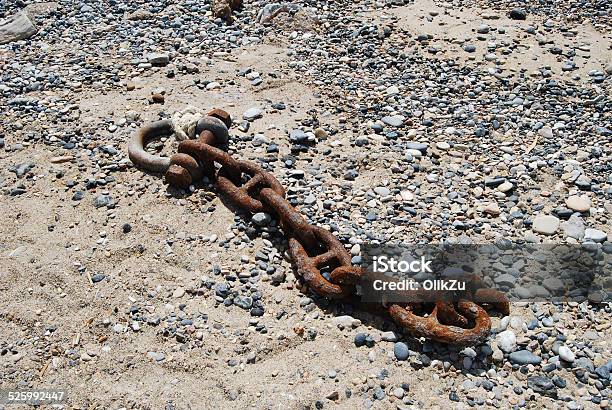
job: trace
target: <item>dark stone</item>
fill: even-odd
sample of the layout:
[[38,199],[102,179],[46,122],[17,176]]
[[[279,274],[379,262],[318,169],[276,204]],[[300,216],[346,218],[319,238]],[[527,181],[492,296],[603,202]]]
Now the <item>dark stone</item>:
[[106,276],[103,274],[96,274],[92,276],[91,279],[93,283],[97,283],[105,279]]
[[496,187],[502,184],[506,181],[506,178],[500,177],[498,178],[486,178],[484,182],[485,186],[490,187]]
[[354,344],[358,347],[364,346],[366,344],[366,340],[367,334],[363,333],[357,333],[355,336],[354,340]]
[[556,398],[557,394],[556,388],[551,379],[545,376],[538,375],[536,376],[532,376],[528,378],[528,385],[534,392],[551,397]]
[[516,20],[526,20],[527,14],[525,10],[520,8],[515,8],[510,11],[509,16],[511,19]]

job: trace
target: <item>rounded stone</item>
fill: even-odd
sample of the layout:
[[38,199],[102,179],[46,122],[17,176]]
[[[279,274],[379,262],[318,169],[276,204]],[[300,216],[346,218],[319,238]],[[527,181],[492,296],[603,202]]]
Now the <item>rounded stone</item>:
[[511,362],[522,365],[529,364],[540,364],[542,360],[540,357],[526,350],[521,350],[511,353],[508,358]]
[[591,202],[589,198],[585,195],[578,196],[573,194],[572,196],[568,197],[565,202],[567,207],[572,210],[578,212],[586,212],[590,210],[591,206]]
[[360,347],[366,345],[367,334],[365,333],[357,333],[355,336],[354,340],[354,344],[358,347]]
[[534,219],[532,229],[536,232],[547,235],[551,235],[555,233],[559,227],[561,221],[557,217],[550,215],[539,215]]
[[497,343],[499,348],[504,352],[509,353],[513,351],[516,347],[517,343],[516,336],[514,332],[510,330],[507,330],[502,332],[497,335]]
[[409,355],[409,349],[407,345],[402,342],[398,342],[394,344],[394,354],[397,360],[402,361],[404,361],[408,359]]
[[575,359],[575,355],[570,348],[564,345],[559,347],[558,352],[560,358],[565,361],[570,363],[574,362]]
[[527,14],[525,10],[520,8],[515,8],[510,11],[509,16],[511,19],[516,20],[526,20]]

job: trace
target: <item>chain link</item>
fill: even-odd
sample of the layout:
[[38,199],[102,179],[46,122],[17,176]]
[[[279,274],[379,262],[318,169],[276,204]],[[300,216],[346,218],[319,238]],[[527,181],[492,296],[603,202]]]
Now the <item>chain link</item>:
[[[328,230],[312,225],[285,199],[286,193],[279,181],[271,174],[252,162],[238,161],[221,148],[227,143],[227,129],[219,129],[218,119],[228,128],[232,125],[228,112],[216,109],[208,113],[214,120],[201,120],[202,130],[197,140],[180,141],[177,155],[173,155],[169,162],[161,157],[156,158],[144,152],[144,147],[151,138],[169,130],[172,126],[164,122],[154,126],[145,127],[136,134],[129,146],[130,157],[134,163],[147,169],[163,172],[168,183],[185,189],[205,176],[213,180],[219,192],[227,198],[234,206],[252,213],[265,212],[278,216],[281,227],[288,238],[289,254],[296,267],[297,273],[313,292],[328,298],[341,299],[355,294],[356,286],[365,273],[362,269],[351,265],[351,256],[340,241]],[[457,303],[446,302],[441,299],[428,303],[382,304],[394,321],[414,335],[442,342],[462,345],[478,343],[486,339],[490,331],[491,321],[487,312],[477,304],[489,305],[507,315],[509,310],[509,302],[503,294],[493,289],[487,288],[474,277],[474,289],[470,289]],[[218,171],[214,163],[220,166]]]

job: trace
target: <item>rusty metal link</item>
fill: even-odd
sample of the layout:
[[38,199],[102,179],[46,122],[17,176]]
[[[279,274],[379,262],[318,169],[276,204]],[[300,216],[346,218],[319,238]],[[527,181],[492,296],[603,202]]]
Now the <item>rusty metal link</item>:
[[313,226],[308,223],[301,214],[297,211],[285,200],[284,196],[279,195],[276,191],[268,188],[263,188],[260,193],[260,197],[273,212],[281,217],[281,225],[286,233],[295,237],[308,249],[312,251],[319,248],[319,242],[315,236]]
[[[491,320],[487,312],[475,303],[467,300],[460,300],[456,307],[444,302],[437,302],[427,317],[421,316],[413,312],[413,306],[403,307],[399,305],[393,305],[389,307],[389,312],[394,321],[414,335],[431,339],[444,343],[466,345],[484,341],[490,332]],[[463,319],[473,323],[472,327],[466,328],[467,323]],[[455,324],[443,324],[451,322]]]
[[217,179],[217,188],[235,205],[252,213],[262,212],[266,211],[264,205],[258,197],[260,190],[265,187],[271,190],[284,199],[285,195],[284,189],[278,180],[273,176],[254,163],[243,161],[238,161],[237,165],[241,174],[243,173],[251,177],[244,185],[240,185],[240,179],[236,180],[230,177],[230,169],[224,166],[220,169]]
[[[292,235],[289,240],[289,253],[297,268],[299,274],[312,290],[323,296],[334,299],[345,297],[354,292],[354,286],[360,279],[362,272],[360,268],[352,266],[350,255],[339,241],[331,232],[317,226],[310,226],[310,230],[319,244],[318,251],[310,254],[302,243]],[[321,268],[327,268],[331,271],[328,279],[321,272]]]
[[[275,215],[288,238],[289,254],[295,265],[298,274],[313,292],[328,298],[339,299],[354,295],[356,286],[365,274],[361,267],[351,266],[351,256],[341,242],[328,230],[312,225],[285,199],[286,193],[279,181],[271,174],[252,162],[235,160],[231,155],[222,149],[228,142],[228,129],[232,123],[230,115],[223,110],[215,109],[197,123],[198,139],[180,142],[177,155],[161,160],[143,152],[148,141],[157,136],[171,131],[172,125],[167,122],[159,122],[138,131],[130,145],[130,159],[137,165],[156,172],[165,172],[166,181],[172,185],[185,188],[207,176],[214,182],[218,191],[237,207],[252,213],[265,212]],[[415,336],[424,337],[441,342],[461,345],[472,344],[484,341],[490,332],[491,322],[489,315],[480,305],[494,307],[507,316],[509,309],[509,301],[501,292],[488,288],[474,276],[471,289],[460,296],[459,302],[447,302],[441,295],[429,303],[382,304],[396,323]]]

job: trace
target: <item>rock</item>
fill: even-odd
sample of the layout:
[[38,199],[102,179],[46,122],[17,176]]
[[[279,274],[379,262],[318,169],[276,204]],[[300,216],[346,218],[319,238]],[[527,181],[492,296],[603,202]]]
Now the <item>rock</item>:
[[150,351],[147,354],[148,357],[156,362],[160,362],[164,360],[165,359],[165,355],[163,353]]
[[368,335],[365,333],[357,333],[354,338],[354,342],[355,346],[360,347],[366,345],[366,340]]
[[267,226],[271,221],[271,217],[268,213],[261,212],[254,214],[252,217],[252,222],[258,226]]
[[401,342],[396,342],[394,345],[394,354],[397,360],[402,361],[404,361],[408,359],[409,355],[409,351],[408,347],[405,343]]
[[496,338],[498,346],[503,352],[508,353],[512,352],[516,347],[517,342],[516,340],[516,336],[514,332],[510,330],[506,330],[498,334]]
[[544,395],[552,397],[557,397],[557,392],[556,388],[551,379],[545,376],[538,375],[534,376],[528,377],[528,381],[527,385],[535,392]]
[[127,15],[127,19],[131,21],[139,21],[152,19],[154,18],[154,14],[146,10],[142,9],[137,9],[137,10]]
[[476,46],[472,44],[468,44],[464,46],[463,50],[469,53],[472,53],[476,51]]
[[384,187],[376,187],[373,189],[376,194],[383,197],[390,195],[390,191],[388,188]]
[[155,93],[151,95],[151,100],[153,103],[162,104],[165,102],[165,98],[163,94],[159,93]]
[[232,21],[232,11],[236,10],[242,5],[242,0],[212,0],[212,10],[213,16],[217,18],[221,18],[228,21]]
[[559,347],[558,352],[559,357],[563,360],[569,363],[573,363],[575,359],[575,355],[570,348],[564,345]]
[[513,363],[522,365],[531,364],[540,364],[542,360],[539,356],[533,354],[533,353],[526,350],[521,350],[519,351],[513,352],[508,356],[509,360]]
[[374,389],[374,398],[377,400],[383,400],[386,396],[385,391],[380,387],[376,387],[378,388]]
[[248,310],[252,308],[253,304],[253,298],[249,296],[236,296],[233,300],[234,305],[235,305],[243,309]]
[[574,360],[574,368],[582,368],[588,371],[589,372],[593,373],[595,369],[593,363],[589,358],[585,357],[581,357],[579,358]]
[[335,401],[339,399],[339,393],[338,391],[334,391],[332,392],[325,397],[330,400]]
[[149,53],[146,58],[147,58],[147,61],[153,65],[164,66],[168,64],[170,60],[169,58],[169,54],[167,53]]
[[404,397],[405,391],[400,387],[396,387],[398,388],[393,389],[392,393],[396,398],[401,399]]
[[173,298],[180,298],[185,295],[185,289],[181,287],[177,287],[173,293]]
[[484,209],[484,213],[494,216],[496,216],[500,215],[501,211],[498,204],[495,202],[490,202],[492,203],[487,204]]
[[593,373],[597,375],[600,379],[605,380],[609,380],[610,378],[610,370],[607,366],[603,365],[596,368],[595,368]]
[[262,116],[263,110],[255,107],[256,108],[251,108],[244,112],[243,115],[243,119],[247,120],[248,121],[252,121]]
[[219,89],[221,88],[221,84],[218,82],[213,81],[213,82],[208,83],[205,88],[207,89],[205,90],[214,90]]
[[577,215],[572,215],[568,221],[561,222],[560,226],[563,231],[565,236],[573,238],[577,240],[581,240],[584,236],[585,232],[585,227],[583,222],[581,218]]
[[513,287],[518,279],[514,276],[509,274],[499,274],[501,275],[496,275],[494,278],[494,282],[498,285],[504,287]]
[[514,187],[515,186],[511,183],[507,181],[499,185],[497,188],[500,192],[505,193],[511,191]]
[[314,130],[314,134],[316,138],[320,140],[324,140],[328,137],[328,133],[322,128],[317,128]]
[[428,146],[428,144],[420,142],[408,142],[406,145],[407,148],[411,150],[415,150],[419,151],[423,153],[427,150]]
[[598,243],[599,242],[603,242],[607,239],[607,235],[608,234],[603,231],[597,229],[587,228],[584,232],[584,241],[590,241]]
[[562,294],[566,287],[566,285],[563,281],[558,278],[554,277],[550,278],[547,278],[542,281],[542,286],[546,289],[551,292],[552,295],[556,296]]
[[386,94],[391,95],[399,94],[400,91],[398,87],[396,86],[391,86],[386,89]]
[[353,316],[345,315],[341,315],[343,316],[338,316],[333,318],[332,322],[338,327],[341,328],[347,328],[356,327],[360,325],[361,321],[352,317]]
[[561,221],[557,217],[550,215],[539,215],[534,218],[532,227],[533,231],[546,235],[551,235],[555,233],[559,227]]
[[588,212],[591,207],[591,202],[589,198],[585,195],[580,196],[574,195],[566,199],[566,205],[568,208],[577,212]]
[[395,115],[397,116],[386,116],[381,119],[383,123],[395,127],[400,127],[403,125],[404,117]]
[[502,177],[497,177],[499,178],[486,178],[484,182],[485,186],[493,188],[497,187],[504,183],[506,180],[506,179]]
[[381,340],[389,342],[396,342],[398,338],[394,331],[386,331],[381,334]]
[[106,278],[106,275],[102,274],[95,274],[91,276],[91,279],[93,283],[97,283],[100,282]]
[[479,26],[477,30],[477,33],[482,34],[486,34],[490,32],[490,28],[488,25],[484,24],[483,24]]
[[96,208],[105,207],[110,207],[114,205],[114,202],[110,196],[105,194],[102,194],[95,197],[93,203]]
[[527,14],[525,10],[520,8],[515,8],[510,11],[509,16],[511,19],[516,20],[526,20]]
[[56,164],[70,162],[74,160],[74,156],[70,155],[66,155],[62,156],[56,156],[51,158],[50,161],[52,163]]
[[25,11],[21,11],[6,19],[0,21],[0,45],[29,38],[37,32],[36,28],[30,20]]
[[470,347],[465,347],[460,353],[472,359],[476,358],[477,354],[475,350],[474,349]]

